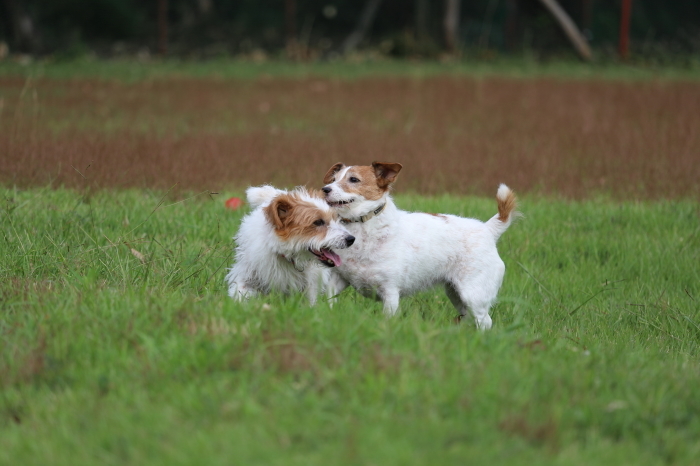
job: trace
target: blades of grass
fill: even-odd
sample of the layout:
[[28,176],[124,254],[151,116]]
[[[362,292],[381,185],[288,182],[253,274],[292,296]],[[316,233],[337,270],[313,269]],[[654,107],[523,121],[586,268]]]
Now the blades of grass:
[[592,295],[588,298],[586,299],[575,308],[573,310],[569,312],[569,316],[572,316],[586,304],[592,300],[599,295],[607,291],[612,291],[617,290],[614,288],[607,288],[609,289],[604,289],[600,290]]
[[551,298],[558,302],[561,307],[563,307],[563,306],[560,300],[545,286],[520,262],[515,262],[541,287],[543,289],[544,289]]

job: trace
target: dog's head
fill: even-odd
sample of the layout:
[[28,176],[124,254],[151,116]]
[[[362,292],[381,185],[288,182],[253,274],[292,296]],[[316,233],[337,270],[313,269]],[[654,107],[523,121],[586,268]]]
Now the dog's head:
[[325,185],[322,189],[327,203],[338,211],[340,215],[346,218],[356,216],[363,215],[382,204],[392,184],[396,179],[403,165],[397,163],[375,162],[370,166],[346,166],[342,163],[338,163],[332,166],[323,179]]
[[289,258],[300,260],[316,258],[320,263],[329,267],[339,266],[342,262],[340,258],[332,249],[343,249],[352,245],[355,239],[339,221],[336,214],[332,210],[321,198],[313,196],[304,190],[297,190],[276,196],[264,209],[265,215],[279,241],[278,252]]

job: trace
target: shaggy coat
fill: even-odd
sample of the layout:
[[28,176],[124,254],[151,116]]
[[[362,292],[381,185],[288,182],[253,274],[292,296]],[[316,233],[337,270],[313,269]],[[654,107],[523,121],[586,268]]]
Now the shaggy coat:
[[295,292],[305,292],[311,304],[315,304],[318,294],[322,292],[331,299],[336,293],[338,279],[330,274],[330,268],[339,265],[343,262],[334,250],[346,248],[353,244],[354,238],[340,222],[335,214],[323,199],[301,187],[289,192],[277,189],[271,186],[250,187],[246,193],[248,202],[254,210],[243,219],[235,239],[237,246],[235,252],[235,262],[226,277],[230,297],[240,300],[274,291],[289,294]]

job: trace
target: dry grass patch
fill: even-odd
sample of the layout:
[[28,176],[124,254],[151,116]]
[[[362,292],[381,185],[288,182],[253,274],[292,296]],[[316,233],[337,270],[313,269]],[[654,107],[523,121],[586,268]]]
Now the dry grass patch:
[[62,81],[46,79],[28,82],[15,78],[0,78],[4,110],[0,115],[0,150],[8,155],[0,159],[0,181],[25,185],[53,182],[70,186],[123,187],[127,186],[218,190],[268,182],[289,186],[300,184],[319,186],[326,169],[337,161],[362,165],[375,160],[400,161],[406,169],[397,188],[428,193],[473,193],[490,195],[502,180],[521,192],[534,190],[580,198],[604,191],[619,197],[687,197],[698,193],[700,137],[700,84],[688,82],[624,82],[452,77],[419,78],[370,78],[354,81],[270,78],[253,81],[201,79],[158,79],[130,84],[81,79]]

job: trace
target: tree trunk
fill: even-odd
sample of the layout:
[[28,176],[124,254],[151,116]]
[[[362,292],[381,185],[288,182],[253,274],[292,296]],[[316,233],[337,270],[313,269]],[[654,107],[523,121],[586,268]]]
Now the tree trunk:
[[445,43],[447,51],[454,54],[458,48],[458,31],[460,11],[460,0],[446,0],[445,5],[444,27],[445,37]]
[[12,47],[17,47],[20,41],[19,34],[19,14],[18,16],[14,0],[3,0],[6,14],[4,20],[8,33],[8,38]]
[[297,39],[297,25],[296,21],[297,9],[297,4],[296,0],[285,0],[285,18],[286,40],[286,49],[288,57],[295,59],[299,58]]
[[592,10],[592,0],[581,0],[582,4],[581,5],[581,27],[584,31],[589,30],[589,32],[591,28]]
[[341,53],[346,54],[355,49],[362,41],[373,23],[382,0],[368,0],[361,14],[355,29],[343,42],[340,47]]
[[418,42],[422,42],[426,41],[428,37],[428,33],[429,11],[429,0],[415,0],[415,17],[416,37]]
[[574,46],[577,51],[582,58],[588,61],[592,60],[592,53],[585,38],[565,11],[561,7],[556,0],[540,0],[541,3],[549,10]]
[[200,17],[208,15],[212,10],[212,0],[198,0],[197,2],[198,10]]
[[491,27],[495,11],[498,5],[498,0],[489,0],[483,22],[482,21],[480,37],[478,43],[479,48],[483,49],[487,49],[489,44],[491,32]]
[[518,0],[506,0],[506,12],[505,29],[504,33],[506,48],[508,51],[513,52],[517,47],[517,41],[518,21],[519,15]]
[[23,7],[22,3],[15,0],[3,0],[4,8],[6,12],[5,25],[7,29],[10,49],[21,52],[28,53],[33,53],[37,51],[39,47],[39,42],[37,33],[35,29],[35,23]]
[[629,50],[629,34],[632,4],[632,0],[622,0],[619,36],[619,53],[620,59],[625,60],[627,59]]
[[157,17],[158,39],[158,53],[163,56],[167,55],[168,41],[168,22],[167,18],[168,4],[167,0],[158,0]]

